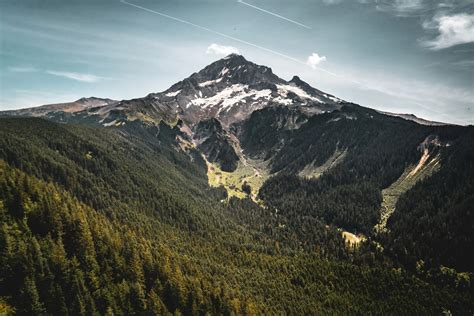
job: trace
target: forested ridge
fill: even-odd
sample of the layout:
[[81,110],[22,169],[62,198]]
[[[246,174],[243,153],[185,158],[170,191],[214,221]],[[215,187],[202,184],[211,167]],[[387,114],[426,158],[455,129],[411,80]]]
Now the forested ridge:
[[[429,268],[444,265],[462,271],[474,272],[473,257],[467,249],[474,249],[472,234],[474,230],[473,208],[474,188],[474,128],[457,126],[424,126],[398,118],[386,116],[369,109],[355,106],[345,108],[341,111],[311,117],[301,128],[286,134],[287,142],[272,160],[272,166],[279,173],[266,182],[260,190],[260,197],[268,204],[280,210],[282,214],[295,219],[319,218],[353,232],[379,238],[383,245],[387,246],[386,253],[414,269],[418,260],[423,260]],[[397,180],[410,165],[416,165],[424,153],[423,145],[440,166],[440,171],[415,184],[413,188],[401,196],[396,206],[397,210],[389,220],[388,227],[391,231],[389,235],[374,236],[374,228],[380,216],[381,191]],[[294,174],[312,161],[321,166],[336,150],[345,151],[344,159],[316,179],[308,179]]]
[[[391,231],[391,238],[386,238],[385,242],[397,259],[404,262],[413,267],[418,260],[422,260],[423,264],[427,266],[433,266],[444,265],[460,271],[474,271],[474,257],[469,249],[474,249],[472,234],[474,230],[474,129],[470,128],[469,130],[457,137],[451,146],[442,155],[442,167],[440,171],[424,181],[417,183],[414,188],[401,197],[397,204],[397,210],[389,220],[388,225]],[[446,135],[452,139],[453,135]]]
[[[175,137],[179,130],[162,123],[157,126],[136,123],[123,129],[110,129],[58,124],[38,119],[0,119],[0,252],[0,310],[22,315],[159,314],[322,314],[439,314],[445,311],[467,315],[473,312],[472,288],[469,277],[460,279],[456,273],[445,274],[446,282],[434,282],[428,277],[398,268],[396,255],[390,257],[368,244],[356,249],[347,249],[335,225],[341,223],[322,216],[296,216],[286,209],[275,210],[276,200],[271,200],[265,208],[249,200],[231,199],[225,203],[225,190],[208,188],[204,163],[196,153],[176,150]],[[269,194],[272,181],[285,177],[276,188],[292,193],[307,185],[309,190],[320,190],[315,179],[313,184],[282,175],[270,181],[261,195]],[[361,200],[354,195],[354,203],[375,203],[379,200],[372,179],[347,192],[342,188],[332,194],[345,194],[360,190]],[[455,204],[463,216],[472,187],[465,186]],[[471,150],[460,158],[465,164],[453,161],[453,165],[472,167],[465,159],[471,157]],[[363,214],[355,223],[372,223],[371,215]],[[306,203],[307,193],[301,199],[293,198],[297,206]],[[432,179],[436,184],[450,176],[439,172],[440,180]],[[376,182],[379,188],[384,179],[381,175]],[[422,255],[428,258],[433,255],[425,250]],[[393,232],[398,230],[394,221],[391,225]],[[356,224],[358,229],[364,230],[364,224]],[[450,211],[440,211],[440,218]],[[423,190],[423,182],[415,190]]]

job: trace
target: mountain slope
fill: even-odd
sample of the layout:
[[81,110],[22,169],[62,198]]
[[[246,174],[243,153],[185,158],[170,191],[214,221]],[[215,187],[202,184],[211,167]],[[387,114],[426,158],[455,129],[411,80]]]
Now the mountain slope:
[[[295,250],[293,243],[282,242],[262,224],[271,223],[278,232],[278,223],[256,207],[232,199],[228,206],[219,202],[219,192],[208,189],[199,172],[186,154],[175,151],[169,137],[173,132],[161,126],[162,137],[155,138],[156,130],[143,125],[142,133],[125,134],[120,130],[62,125],[35,119],[0,119],[1,142],[0,147],[0,202],[1,233],[0,298],[19,314],[110,313],[114,314],[180,312],[188,314],[331,313],[440,313],[443,309],[466,314],[473,308],[467,292],[430,285],[404,272],[395,272],[380,266],[372,267],[325,255],[331,252],[327,245],[344,252],[344,246],[334,247],[335,239],[319,239],[320,249],[317,253]],[[332,232],[317,224],[311,228],[327,236]]]
[[73,102],[65,103],[52,104],[40,106],[32,108],[28,108],[24,109],[7,111],[0,112],[1,115],[10,116],[22,116],[45,117],[54,117],[54,115],[61,112],[68,113],[75,113],[94,108],[98,108],[104,106],[118,103],[119,102],[114,100],[108,99],[104,99],[92,97],[88,98],[82,98]]
[[[24,234],[45,237],[29,224],[28,211],[16,219],[14,204],[37,201],[38,190],[30,190],[26,183],[31,180],[41,186],[52,185],[71,205],[104,216],[102,221],[111,221],[111,231],[131,232],[120,241],[135,240],[148,245],[161,245],[186,280],[182,282],[145,267],[151,260],[145,256],[138,259],[144,266],[145,281],[128,279],[121,292],[114,276],[101,281],[117,302],[110,306],[117,313],[155,305],[163,310],[207,313],[244,313],[245,309],[274,313],[307,314],[316,311],[323,313],[388,313],[439,313],[444,309],[465,313],[472,312],[472,274],[474,267],[468,251],[472,246],[472,217],[474,128],[450,125],[422,124],[346,102],[312,87],[296,76],[289,81],[279,78],[269,68],[255,64],[238,55],[230,55],[177,83],[167,90],[136,99],[119,101],[81,100],[82,111],[74,104],[3,113],[9,116],[40,116],[50,120],[0,118],[0,160],[4,160],[6,173],[17,180],[3,184],[6,218],[10,227],[18,225]],[[27,290],[31,301],[40,294],[43,307],[48,296],[29,277],[19,292],[0,294],[0,300],[18,306],[17,299]],[[108,305],[84,297],[79,301],[104,314]],[[113,261],[131,260],[123,249],[116,248]],[[345,238],[354,235],[361,237],[355,244]],[[161,256],[153,246],[143,251]],[[134,293],[134,308],[126,293]],[[101,270],[111,271],[106,259]],[[378,277],[389,283],[374,285]],[[44,282],[34,271],[35,282]],[[41,214],[51,211],[41,205]],[[380,291],[395,297],[379,296]],[[422,296],[408,295],[412,290]],[[168,263],[153,259],[161,266]],[[410,304],[397,304],[399,299]],[[9,230],[8,238],[16,238]],[[259,275],[256,280],[247,275]],[[145,304],[148,296],[155,297]]]

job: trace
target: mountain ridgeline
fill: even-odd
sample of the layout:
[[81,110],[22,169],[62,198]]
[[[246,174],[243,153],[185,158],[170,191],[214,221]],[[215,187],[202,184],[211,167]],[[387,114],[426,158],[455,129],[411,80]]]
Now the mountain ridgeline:
[[474,128],[434,123],[409,116],[383,113],[345,101],[311,86],[295,76],[289,82],[276,76],[270,68],[253,63],[233,53],[161,92],[130,100],[84,98],[73,102],[0,113],[0,314],[35,315],[150,314],[251,314],[442,314],[471,315],[474,311],[472,235],[474,228]]

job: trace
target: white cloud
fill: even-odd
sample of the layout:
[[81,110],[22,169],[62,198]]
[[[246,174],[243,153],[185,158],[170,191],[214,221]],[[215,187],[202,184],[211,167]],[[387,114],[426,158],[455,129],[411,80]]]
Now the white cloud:
[[8,69],[10,72],[25,73],[37,72],[38,71],[36,68],[29,66],[12,66],[14,67],[9,67]]
[[435,17],[430,21],[423,24],[424,29],[436,29],[439,34],[435,39],[422,41],[422,44],[427,47],[434,50],[438,50],[462,44],[474,42],[474,15],[466,14],[465,13],[448,16],[439,16]]
[[328,59],[324,56],[320,56],[320,55],[316,53],[312,53],[307,59],[306,64],[315,70],[317,65],[327,60]]
[[96,75],[88,74],[84,74],[72,72],[69,72],[57,71],[48,70],[44,72],[51,75],[67,78],[76,81],[92,83],[100,81],[101,80],[105,78],[97,76]]
[[230,46],[225,46],[214,43],[207,48],[206,53],[207,54],[222,55],[226,56],[233,53],[238,54],[239,54],[239,50],[237,48]]

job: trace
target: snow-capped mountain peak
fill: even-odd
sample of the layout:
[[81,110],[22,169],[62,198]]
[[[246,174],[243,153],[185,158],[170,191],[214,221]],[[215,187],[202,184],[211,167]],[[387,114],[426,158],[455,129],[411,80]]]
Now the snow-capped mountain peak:
[[225,126],[244,119],[254,111],[269,106],[283,106],[300,107],[302,111],[311,114],[334,110],[339,107],[340,100],[330,95],[313,88],[296,76],[290,81],[286,81],[274,74],[271,68],[253,63],[247,60],[242,55],[232,54],[209,65],[200,71],[181,81],[161,93],[152,94],[155,100],[168,104],[173,103],[177,105],[177,111],[184,120],[193,123],[212,117],[218,118]]
[[143,98],[119,101],[92,99],[83,99],[76,101],[83,105],[83,111],[71,113],[70,116],[77,119],[85,118],[89,121],[94,119],[104,126],[114,126],[138,119],[146,122],[175,121],[180,119],[188,125],[194,125],[203,120],[214,118],[218,119],[224,127],[248,118],[252,112],[268,107],[291,107],[302,113],[309,115],[332,111],[341,107],[341,100],[314,88],[296,76],[288,82],[274,74],[271,68],[254,63],[237,54],[232,54],[210,64],[201,70],[173,85],[165,91],[157,93],[152,93]]

